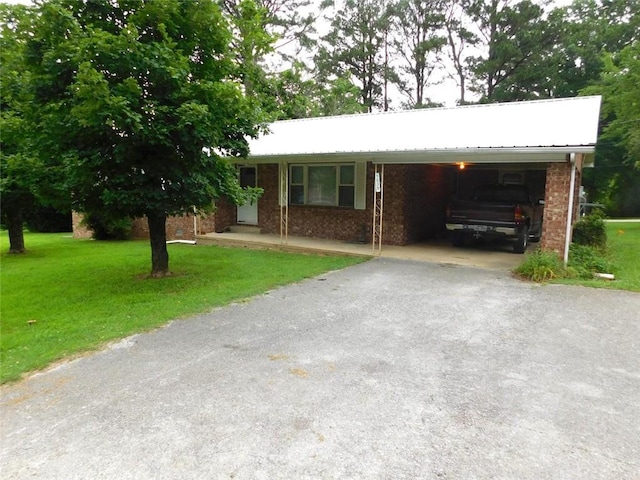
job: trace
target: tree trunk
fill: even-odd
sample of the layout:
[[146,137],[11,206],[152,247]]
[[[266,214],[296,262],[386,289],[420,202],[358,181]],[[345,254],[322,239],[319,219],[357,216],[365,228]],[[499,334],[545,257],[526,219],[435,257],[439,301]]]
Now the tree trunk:
[[7,211],[5,214],[6,223],[8,231],[9,240],[10,244],[9,253],[14,254],[18,254],[25,253],[23,226],[22,212],[18,210],[19,211]]
[[166,214],[163,212],[148,212],[147,216],[151,249],[152,269],[151,276],[155,278],[162,277],[169,275],[169,257],[166,244]]

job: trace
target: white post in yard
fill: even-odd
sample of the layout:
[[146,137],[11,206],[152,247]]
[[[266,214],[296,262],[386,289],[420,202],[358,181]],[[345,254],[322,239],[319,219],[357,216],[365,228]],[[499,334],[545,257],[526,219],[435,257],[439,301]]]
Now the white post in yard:
[[571,153],[570,156],[571,168],[569,197],[568,204],[567,221],[565,237],[565,242],[563,260],[564,266],[566,267],[568,263],[569,249],[571,241],[571,236],[574,205],[574,196],[576,173],[576,162],[575,153]]

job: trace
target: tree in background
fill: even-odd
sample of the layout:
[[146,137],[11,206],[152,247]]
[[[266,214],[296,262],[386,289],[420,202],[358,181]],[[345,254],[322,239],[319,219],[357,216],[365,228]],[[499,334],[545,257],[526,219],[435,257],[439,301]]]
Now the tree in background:
[[[394,73],[386,60],[385,50],[388,30],[390,26],[388,10],[383,0],[346,0],[339,10],[333,9],[334,15],[330,18],[331,26],[329,33],[324,36],[315,57],[316,75],[317,80],[322,83],[339,78],[353,79],[360,91],[362,111],[370,112],[379,107],[385,108],[388,103],[384,88],[387,82]],[[333,0],[327,0],[321,5],[325,10],[335,6]]]
[[[393,50],[401,62],[396,82],[400,90],[409,99],[406,105],[410,108],[420,108],[431,103],[425,92],[434,71],[439,67],[441,51],[446,43],[442,30],[445,20],[443,0],[401,0],[391,6],[390,14],[391,28],[391,34]],[[411,80],[402,80],[403,74]]]
[[[149,224],[153,276],[168,275],[169,267],[165,228],[167,216],[192,213],[194,208],[205,210],[210,208],[214,199],[222,195],[242,204],[253,193],[240,189],[234,169],[223,157],[243,157],[248,153],[246,137],[258,134],[259,110],[243,93],[240,82],[243,73],[230,49],[231,32],[220,8],[212,0],[132,0],[118,6],[108,1],[57,0],[43,4],[28,49],[29,66],[32,73],[33,107],[39,112],[38,147],[41,157],[49,163],[63,165],[75,209],[115,219],[146,216]],[[264,31],[257,25],[254,32],[259,42],[263,41]]]
[[29,118],[32,98],[28,87],[30,83],[30,73],[26,70],[24,52],[35,16],[35,10],[22,5],[0,4],[0,62],[2,66],[0,70],[0,140],[0,197],[2,222],[7,228],[11,253],[25,253],[25,247],[23,231],[25,221],[32,218],[37,210],[41,209],[43,205],[51,204],[54,197],[48,170],[39,160],[34,151],[32,125]]
[[574,97],[584,88],[599,81],[604,65],[604,59],[607,54],[615,54],[640,38],[640,0],[576,0],[564,10],[564,23],[559,47],[556,51],[555,63],[557,67],[551,78],[550,93],[552,97]]
[[546,81],[544,67],[552,56],[552,52],[559,39],[559,32],[554,22],[549,21],[543,7],[528,0],[523,0],[513,4],[508,0],[472,0],[465,6],[466,12],[474,23],[478,33],[476,47],[485,50],[483,54],[469,58],[469,68],[473,76],[473,88],[481,97],[482,102],[509,101],[539,98],[539,94],[543,87],[540,83]]
[[[478,42],[477,36],[469,29],[467,22],[467,18],[464,8],[464,0],[450,0],[445,4],[444,19],[444,31],[446,39],[446,45],[447,57],[451,65],[450,69],[444,68],[450,72],[446,75],[457,83],[459,90],[458,104],[463,105],[467,103],[466,99],[467,81],[470,77],[466,52]],[[453,67],[453,74],[451,71]]]
[[271,119],[276,120],[292,119],[358,113],[363,110],[359,102],[360,93],[357,87],[346,78],[328,79],[322,83],[308,77],[308,72],[305,65],[300,62],[295,62],[291,68],[267,77],[269,81],[261,83],[261,91],[256,92],[261,99],[261,104]]
[[593,187],[594,199],[605,204],[609,212],[617,215],[628,216],[640,214],[640,41],[636,41],[615,54],[608,54],[603,57],[603,71],[599,82],[583,90],[584,94],[603,94],[602,113],[602,133],[599,138],[598,161],[593,173],[587,172],[588,187]]

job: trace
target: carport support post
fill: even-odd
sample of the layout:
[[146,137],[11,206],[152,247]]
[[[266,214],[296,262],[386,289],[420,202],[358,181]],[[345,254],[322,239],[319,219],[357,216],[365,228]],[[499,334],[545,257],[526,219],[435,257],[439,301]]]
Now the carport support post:
[[282,161],[279,165],[280,174],[279,177],[279,193],[280,215],[280,241],[282,245],[288,243],[288,164]]
[[568,202],[567,221],[565,237],[565,241],[563,259],[564,266],[566,267],[568,263],[569,249],[571,241],[571,236],[574,205],[574,195],[576,175],[576,162],[575,153],[571,153],[570,156],[571,167],[569,195]]
[[375,255],[376,249],[379,255],[381,252],[383,224],[384,187],[384,164],[379,165],[375,164],[374,176],[373,209],[372,236],[372,250]]

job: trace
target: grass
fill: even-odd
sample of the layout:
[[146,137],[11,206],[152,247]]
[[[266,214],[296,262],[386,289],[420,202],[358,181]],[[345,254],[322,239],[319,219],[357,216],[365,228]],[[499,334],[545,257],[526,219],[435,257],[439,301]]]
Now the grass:
[[[592,287],[617,289],[640,292],[640,222],[624,222],[606,221],[607,243],[606,255],[600,257],[592,255],[596,251],[580,246],[571,250],[569,269],[565,270],[554,254],[539,251],[527,256],[526,260],[515,270],[519,275],[537,281],[587,286]],[[588,274],[586,279],[584,273],[595,265],[600,273],[612,273],[616,276],[614,281],[594,278]]]
[[558,283],[570,283],[593,287],[619,289],[640,292],[640,222],[620,222],[610,221],[606,223],[608,244],[607,251],[607,259],[612,263],[612,272],[603,272],[615,274],[615,280],[611,281],[598,279],[592,279],[575,282],[568,280],[559,280]]
[[160,326],[171,320],[209,311],[215,307],[259,294],[275,287],[361,262],[362,258],[342,256],[323,256],[205,246],[169,245],[170,265],[175,275],[161,279],[147,279],[150,268],[150,249],[147,241],[105,242],[72,239],[68,234],[25,234],[26,255],[8,255],[6,232],[2,232],[0,246],[2,250],[0,279],[2,323],[0,329],[0,382],[16,380],[24,374],[44,367],[57,360],[98,348],[107,342]]

